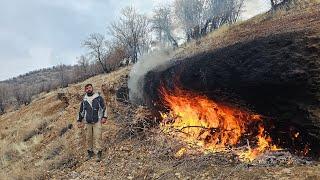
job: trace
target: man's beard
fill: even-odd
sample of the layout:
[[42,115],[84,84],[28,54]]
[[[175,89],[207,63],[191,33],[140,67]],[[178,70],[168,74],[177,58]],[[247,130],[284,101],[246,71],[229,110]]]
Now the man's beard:
[[88,97],[89,96],[92,96],[93,94],[92,90],[91,92],[87,92]]

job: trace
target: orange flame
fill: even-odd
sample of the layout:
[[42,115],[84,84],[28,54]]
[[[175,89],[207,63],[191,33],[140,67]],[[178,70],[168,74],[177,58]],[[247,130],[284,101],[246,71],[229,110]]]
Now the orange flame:
[[[205,150],[218,151],[224,151],[231,147],[235,147],[240,141],[243,135],[248,132],[249,124],[262,121],[262,116],[247,112],[238,108],[233,108],[219,104],[209,99],[205,96],[184,90],[177,86],[171,91],[169,91],[162,86],[160,89],[160,93],[162,96],[162,101],[170,110],[168,114],[161,113],[163,120],[161,127],[164,132],[171,132],[172,129],[179,133],[174,133],[191,145],[196,145],[201,147]],[[257,148],[252,150],[249,146],[248,151],[242,153],[238,153],[239,157],[242,159],[251,161],[267,149],[278,149],[274,146],[271,146],[271,138],[264,135],[264,128],[261,122],[259,128],[257,137]]]

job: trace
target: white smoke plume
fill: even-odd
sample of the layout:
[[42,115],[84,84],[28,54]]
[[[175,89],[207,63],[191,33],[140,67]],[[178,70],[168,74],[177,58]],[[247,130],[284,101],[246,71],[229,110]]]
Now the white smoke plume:
[[143,94],[144,78],[145,76],[149,71],[164,65],[172,59],[173,55],[172,51],[170,50],[156,50],[140,58],[138,62],[134,65],[130,73],[128,82],[129,94],[130,99],[133,103],[140,104],[142,103],[143,98]]

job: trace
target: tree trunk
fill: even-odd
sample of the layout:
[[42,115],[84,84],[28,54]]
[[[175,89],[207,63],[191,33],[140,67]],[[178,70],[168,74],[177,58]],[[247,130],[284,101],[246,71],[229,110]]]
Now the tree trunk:
[[207,34],[208,28],[210,22],[208,19],[205,24],[201,29],[201,33],[200,31],[201,35],[201,37],[203,37]]
[[271,4],[271,8],[273,11],[275,7],[275,3],[274,0],[270,0]]
[[100,57],[98,60],[98,61],[100,64],[104,72],[104,73],[108,73],[108,69],[107,68],[102,61]]
[[178,44],[176,40],[170,35],[169,38],[171,43],[174,48],[178,48]]

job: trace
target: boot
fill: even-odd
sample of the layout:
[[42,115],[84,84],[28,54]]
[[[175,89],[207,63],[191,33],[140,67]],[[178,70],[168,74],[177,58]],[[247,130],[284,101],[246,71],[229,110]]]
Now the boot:
[[102,151],[98,151],[97,156],[97,160],[95,161],[100,162],[102,159]]
[[89,160],[93,158],[94,154],[95,153],[91,150],[88,150],[88,155],[87,160]]

